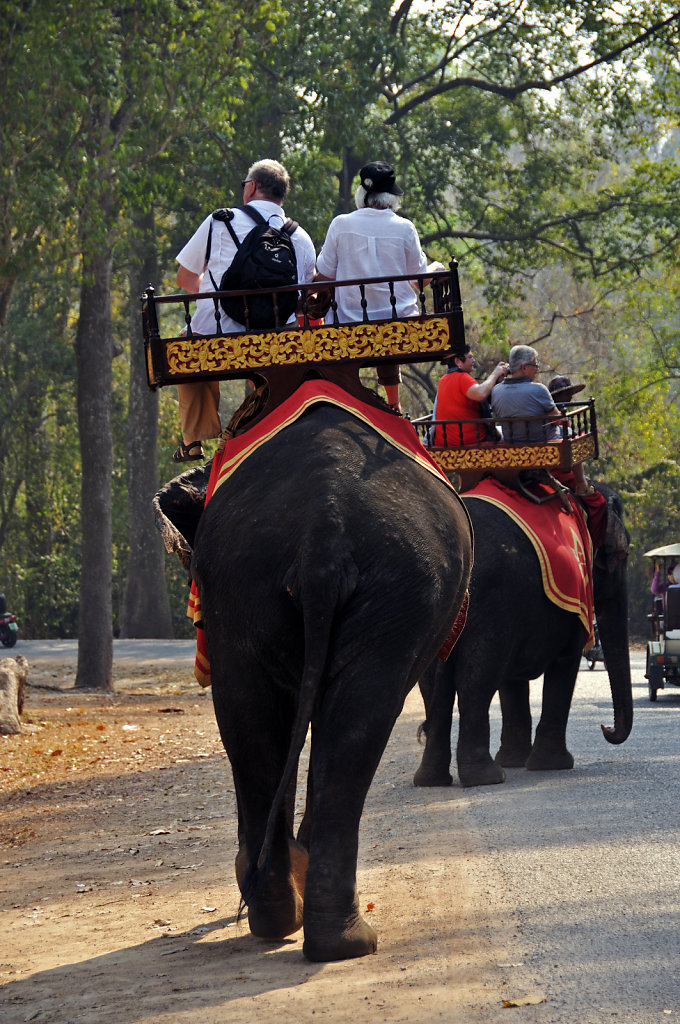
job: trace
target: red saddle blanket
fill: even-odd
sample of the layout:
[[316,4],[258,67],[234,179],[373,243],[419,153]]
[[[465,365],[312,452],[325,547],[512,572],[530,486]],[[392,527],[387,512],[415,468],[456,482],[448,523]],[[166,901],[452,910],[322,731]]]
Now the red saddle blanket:
[[[391,413],[365,404],[332,382],[323,379],[307,380],[287,399],[250,429],[225,443],[223,450],[215,455],[206,494],[206,504],[218,488],[231,477],[251,454],[281,431],[294,422],[314,403],[325,402],[339,406],[364,422],[400,451],[421,465],[455,493],[455,489],[425,449],[410,422]],[[210,686],[210,667],[201,620],[200,601],[196,587],[192,582],[187,614],[197,627],[197,649],[194,673],[201,686]],[[445,661],[464,626],[467,606],[465,602],[439,655]]]
[[[557,498],[540,505],[534,503],[493,479],[485,479],[463,496],[489,502],[502,510],[520,527],[532,543],[539,562],[545,594],[557,606],[578,615],[586,631],[585,651],[594,644],[593,625],[594,607],[592,573],[593,549],[584,514],[577,500],[568,494],[573,512],[568,513]],[[539,485],[544,494],[548,489]]]

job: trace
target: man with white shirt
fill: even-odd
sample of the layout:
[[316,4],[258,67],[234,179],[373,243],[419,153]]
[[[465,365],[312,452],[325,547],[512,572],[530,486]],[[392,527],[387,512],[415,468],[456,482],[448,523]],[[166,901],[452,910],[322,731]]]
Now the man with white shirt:
[[[317,260],[317,280],[344,280],[407,275],[422,275],[425,271],[445,270],[442,264],[428,265],[416,228],[411,221],[397,214],[403,192],[397,183],[393,167],[382,161],[373,161],[360,169],[360,184],[355,193],[356,210],[336,217],[330,224],[324,244]],[[419,315],[417,296],[408,281],[400,281],[393,284],[396,306],[393,311],[388,283],[365,286],[366,313],[370,321]],[[337,315],[341,323],[361,322],[363,318],[360,288],[356,286],[336,289]],[[378,368],[378,378],[385,388],[389,405],[399,408],[398,392],[401,376],[398,364],[384,364]],[[326,318],[329,323],[333,322],[332,312]]]
[[[209,214],[178,255],[177,285],[191,293],[215,291],[213,280],[218,283],[236,255],[237,247],[226,224]],[[177,385],[182,439],[172,458],[175,462],[193,461],[203,458],[202,440],[219,436],[222,427],[218,413],[219,399],[219,383],[215,381],[200,381]],[[250,204],[274,227],[281,229],[287,218],[282,206],[288,192],[290,181],[288,172],[278,161],[267,159],[253,163],[242,183],[244,204]],[[315,250],[310,236],[298,225],[291,235],[297,262],[298,282],[307,283],[313,279],[315,268]],[[198,300],[191,324],[195,334],[214,334],[216,330],[215,309],[213,300]],[[230,226],[241,243],[254,227],[254,220],[242,209],[235,206]],[[222,333],[243,332],[244,326],[222,313],[220,327]],[[296,322],[293,315],[288,322]]]

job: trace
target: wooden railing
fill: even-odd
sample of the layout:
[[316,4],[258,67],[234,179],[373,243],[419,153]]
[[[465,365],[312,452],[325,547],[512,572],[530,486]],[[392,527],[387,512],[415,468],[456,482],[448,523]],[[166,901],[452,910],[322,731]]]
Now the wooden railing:
[[[240,296],[247,314],[249,298],[255,291],[224,292],[214,291],[197,294],[156,295],[151,285],[142,296],[142,319],[148,382],[151,389],[193,380],[218,380],[251,376],[272,367],[298,366],[302,364],[377,366],[382,362],[401,363],[443,360],[464,352],[465,334],[456,260],[450,262],[448,270],[429,274],[346,280],[293,286],[269,290],[274,301],[275,326],[265,329],[222,333],[221,296]],[[359,322],[339,323],[336,294],[338,288],[357,288],[363,317]],[[215,334],[198,334],[192,330],[192,308],[197,300],[214,304]],[[394,283],[412,281],[419,315],[405,318],[398,315]],[[276,296],[292,290],[300,292],[298,322],[280,324]],[[375,284],[386,286],[391,316],[373,320],[366,289]],[[310,314],[311,296],[322,288],[330,291],[331,302],[325,323],[315,322]],[[178,324],[183,320],[184,328],[178,332]]]
[[[417,419],[412,422],[433,459],[446,471],[458,473],[478,473],[495,470],[514,470],[540,468],[570,470],[575,463],[599,456],[596,416],[593,398],[581,403],[560,403],[559,408],[563,414],[558,418],[521,418],[454,420],[433,420],[430,416]],[[476,438],[472,441],[463,441],[473,431]]]

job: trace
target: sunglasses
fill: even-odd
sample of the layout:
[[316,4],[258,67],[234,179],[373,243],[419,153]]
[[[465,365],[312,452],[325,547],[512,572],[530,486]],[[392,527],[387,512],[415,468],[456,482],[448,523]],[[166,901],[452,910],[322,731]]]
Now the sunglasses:
[[246,184],[250,183],[254,179],[245,179],[241,181],[241,186],[242,190],[245,188]]

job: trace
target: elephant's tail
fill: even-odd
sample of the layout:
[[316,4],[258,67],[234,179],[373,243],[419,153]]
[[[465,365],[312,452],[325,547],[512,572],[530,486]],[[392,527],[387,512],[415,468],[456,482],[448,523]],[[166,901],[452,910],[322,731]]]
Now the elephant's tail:
[[263,841],[255,868],[245,890],[243,901],[247,905],[249,896],[267,876],[272,843],[277,819],[290,783],[296,771],[325,673],[332,633],[338,611],[353,590],[358,575],[354,566],[345,566],[345,571],[340,570],[337,563],[325,562],[317,556],[314,569],[297,574],[289,581],[287,589],[299,605],[303,617],[305,652],[296,719],[293,726],[287,759],[269,812]]

